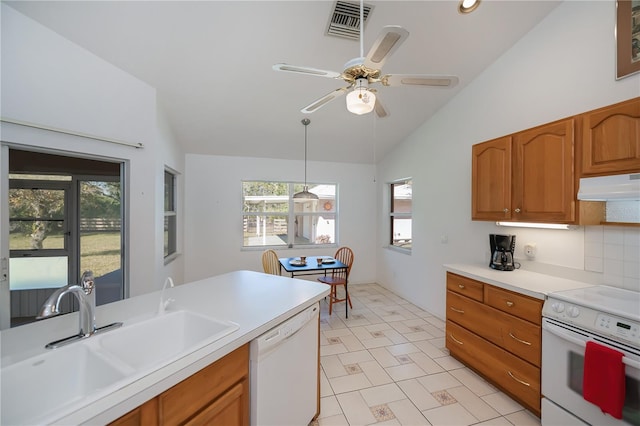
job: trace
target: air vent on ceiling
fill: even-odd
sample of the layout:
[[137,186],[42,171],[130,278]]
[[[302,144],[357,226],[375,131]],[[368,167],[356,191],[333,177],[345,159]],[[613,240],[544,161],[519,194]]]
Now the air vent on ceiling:
[[[331,15],[326,35],[330,35],[355,40],[359,40],[360,28],[360,4],[337,0]],[[365,3],[363,7],[363,16],[365,25],[370,13],[374,7]]]

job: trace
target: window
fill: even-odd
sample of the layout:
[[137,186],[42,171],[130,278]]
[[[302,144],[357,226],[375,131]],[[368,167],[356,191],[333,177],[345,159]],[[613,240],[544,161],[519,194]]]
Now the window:
[[285,182],[245,181],[242,184],[243,206],[242,210],[243,222],[243,247],[285,246],[289,247],[307,245],[336,244],[336,198],[337,184],[321,184],[309,185],[309,192],[318,195],[318,200],[302,200],[293,198],[294,194],[303,190],[303,185],[299,183]]
[[[0,289],[0,301],[11,301],[0,308],[9,312],[10,322],[5,326],[17,326],[33,322],[42,304],[56,289],[69,284],[76,284],[84,271],[90,270],[94,273],[96,305],[101,305],[123,299],[128,292],[125,283],[125,264],[126,249],[122,243],[126,226],[122,201],[124,176],[122,163],[15,149],[5,149],[8,153],[8,192],[4,201],[8,204],[7,240],[4,249],[8,251],[9,285]],[[74,297],[66,297],[61,301],[60,312],[67,313],[78,309]]]
[[164,258],[166,259],[176,253],[177,249],[177,234],[176,181],[176,175],[170,171],[165,170],[164,177]]
[[401,181],[397,181],[390,184],[390,245],[410,250],[412,245],[412,179],[405,179]]

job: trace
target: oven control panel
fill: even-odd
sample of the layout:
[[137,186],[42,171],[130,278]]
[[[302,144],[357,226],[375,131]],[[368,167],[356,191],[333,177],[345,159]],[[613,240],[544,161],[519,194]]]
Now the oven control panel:
[[618,318],[614,316],[601,313],[597,315],[595,326],[597,330],[626,340],[640,345],[640,324],[624,319]]
[[604,336],[610,337],[629,342],[635,345],[640,345],[640,322],[630,320],[623,318],[584,306],[578,305],[562,300],[555,299],[550,297],[544,304],[542,312],[543,316],[557,319],[600,334]]

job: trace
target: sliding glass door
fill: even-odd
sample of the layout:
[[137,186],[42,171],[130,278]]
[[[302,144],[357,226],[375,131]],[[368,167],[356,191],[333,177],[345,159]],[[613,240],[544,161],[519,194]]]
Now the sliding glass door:
[[[99,305],[122,299],[126,296],[124,276],[123,213],[121,178],[122,164],[39,153],[28,153],[11,149],[9,153],[8,194],[9,241],[8,290],[3,287],[1,297],[10,299],[10,327],[34,321],[42,304],[53,291],[68,284],[76,284],[84,271],[93,270],[96,286],[96,303]],[[62,312],[70,312],[77,309],[77,303],[71,295],[62,302]],[[3,309],[9,305],[4,302]]]
[[[71,176],[25,175],[9,175],[9,238],[10,260],[9,264],[10,274],[9,286],[11,293],[11,316],[12,326],[31,321],[36,314],[38,306],[32,300],[41,300],[57,288],[68,284],[72,266],[71,262],[70,215],[69,207],[71,196]],[[64,311],[70,311],[71,307],[66,301]]]
[[96,283],[96,301],[98,305],[122,299],[124,295],[122,267],[122,227],[121,204],[121,190],[119,180],[103,180],[78,180],[79,204],[79,219],[78,224],[79,246],[79,259],[80,265],[78,274],[90,269],[94,274]]

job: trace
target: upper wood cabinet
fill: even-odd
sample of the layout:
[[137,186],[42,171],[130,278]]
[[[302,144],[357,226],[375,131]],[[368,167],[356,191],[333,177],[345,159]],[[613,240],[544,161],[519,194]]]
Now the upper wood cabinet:
[[572,223],[575,219],[575,201],[573,167],[574,119],[567,119],[472,146],[472,220],[498,220]]
[[574,131],[575,119],[566,119],[515,134],[513,138],[513,196],[512,200],[513,214],[512,219],[520,221],[537,221],[571,223],[575,218],[575,201],[573,163]]
[[581,176],[590,176],[636,172],[640,172],[640,97],[631,100],[595,110],[581,115],[582,124],[581,128],[582,154],[582,165]]
[[501,138],[472,146],[472,219],[479,220],[507,220],[511,218],[511,181],[512,145],[511,136]]

